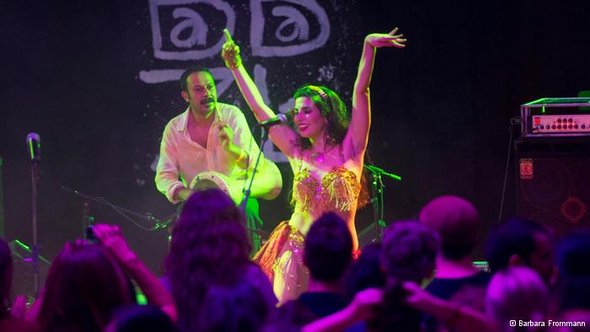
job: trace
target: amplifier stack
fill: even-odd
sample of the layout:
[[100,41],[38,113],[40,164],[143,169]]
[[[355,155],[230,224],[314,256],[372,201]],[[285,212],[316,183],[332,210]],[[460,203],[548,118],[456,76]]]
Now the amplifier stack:
[[590,98],[544,98],[521,105],[521,137],[515,141],[516,164],[516,180],[517,214],[521,217],[534,220],[553,228],[557,236],[563,235],[574,229],[590,226]]

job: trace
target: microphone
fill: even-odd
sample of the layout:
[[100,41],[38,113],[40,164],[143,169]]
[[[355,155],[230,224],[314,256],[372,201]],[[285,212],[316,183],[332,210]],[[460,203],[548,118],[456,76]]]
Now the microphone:
[[275,125],[282,124],[287,122],[287,117],[286,115],[281,113],[282,114],[279,114],[275,117],[268,119],[257,124],[257,126],[262,127],[268,130],[271,127]]
[[27,135],[26,140],[29,149],[30,157],[31,161],[38,161],[41,159],[40,154],[41,151],[40,138],[39,134],[35,133],[36,132],[32,132]]

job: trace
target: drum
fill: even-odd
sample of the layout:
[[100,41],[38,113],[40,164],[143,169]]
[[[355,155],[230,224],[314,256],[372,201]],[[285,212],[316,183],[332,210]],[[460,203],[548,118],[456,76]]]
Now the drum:
[[199,172],[190,183],[190,190],[197,191],[204,190],[213,188],[222,190],[224,192],[234,201],[236,205],[240,204],[243,198],[242,190],[243,190],[244,181],[236,180],[232,179],[225,175],[214,171]]

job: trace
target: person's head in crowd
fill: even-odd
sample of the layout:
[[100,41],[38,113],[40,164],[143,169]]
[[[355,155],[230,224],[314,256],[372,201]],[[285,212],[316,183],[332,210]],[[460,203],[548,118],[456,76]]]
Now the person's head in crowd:
[[327,283],[338,283],[349,266],[352,260],[352,237],[348,228],[342,218],[335,213],[330,212],[324,214],[312,224],[305,239],[304,264],[308,267],[311,279],[317,281]]
[[351,234],[344,220],[337,214],[333,212],[326,212],[313,222],[304,240],[303,263],[308,269],[310,276],[307,289],[296,299],[288,301],[279,307],[275,321],[270,324],[278,328],[277,321],[287,321],[294,325],[301,326],[342,309],[347,303],[343,293],[343,278],[351,263],[353,243]]
[[387,227],[384,233],[381,257],[381,266],[386,276],[383,305],[377,320],[369,323],[370,327],[383,331],[397,330],[402,331],[418,331],[421,319],[421,313],[407,305],[405,301],[407,294],[403,286],[404,281],[413,281],[419,284],[433,275],[436,261],[436,257],[440,248],[440,242],[438,234],[430,228],[416,221],[398,221]]
[[439,236],[431,229],[415,221],[398,221],[387,227],[384,233],[381,255],[381,265],[387,278],[408,281],[414,281],[420,283],[425,279],[431,277],[435,267],[435,259],[440,247],[440,243]]
[[445,195],[436,198],[427,203],[420,212],[419,217],[419,221],[426,226],[430,227],[438,232],[441,240],[441,253],[444,258],[450,260],[460,260],[470,256],[478,242],[480,219],[479,215],[474,205],[465,199],[457,196]]
[[512,266],[504,269],[494,274],[488,286],[486,297],[486,313],[505,331],[518,330],[518,327],[510,328],[509,320],[543,321],[545,317],[546,313],[548,298],[548,291],[544,282],[536,272],[529,267],[521,266]]
[[12,281],[12,258],[11,251],[7,243],[0,237],[0,320],[4,319],[10,315],[8,309],[10,305],[10,296]]
[[[217,189],[209,189],[196,192],[188,199],[173,230],[169,253],[165,262],[173,296],[177,304],[179,316],[178,324],[181,331],[206,331],[207,326],[213,321],[223,321],[221,317],[225,314],[228,325],[234,314],[228,310],[236,310],[230,306],[224,306],[229,300],[231,288],[238,291],[245,274],[248,267],[252,265],[249,259],[250,246],[247,235],[243,213],[225,193]],[[220,312],[212,313],[209,309],[216,304]],[[216,299],[212,294],[216,292],[225,299]],[[247,301],[232,306],[247,305]],[[202,316],[208,312],[213,316]],[[245,297],[239,301],[246,301]]]
[[532,221],[514,217],[501,225],[491,233],[488,243],[487,252],[487,258],[491,272],[494,273],[509,266],[520,265],[529,266],[538,273],[545,282],[549,284],[553,279],[555,271],[555,267],[553,257],[553,248],[552,239],[548,230],[541,225]]
[[590,229],[583,229],[571,233],[562,239],[557,247],[556,254],[556,259],[560,277],[568,278],[577,277],[586,277],[590,276],[590,264],[581,264],[581,262],[585,262],[590,256]]
[[205,332],[224,331],[232,331],[255,332],[260,330],[265,324],[270,314],[269,309],[262,294],[251,284],[245,280],[241,280],[231,285],[210,285],[203,300],[206,305],[193,314],[197,329],[183,330],[184,331],[201,331]]
[[37,322],[43,331],[103,331],[111,319],[114,309],[122,305],[133,303],[132,293],[129,287],[129,281],[117,263],[102,246],[79,240],[65,244],[63,249],[53,261],[48,273]]
[[169,332],[176,332],[178,331],[176,327],[169,317],[156,306],[148,305],[132,305],[119,308],[114,314],[114,316],[104,332],[142,332],[146,331]]
[[576,277],[562,279],[556,288],[555,295],[554,307],[551,307],[552,311],[561,315],[569,312],[578,311],[586,312],[590,317],[590,276],[578,276]]
[[217,189],[209,189],[193,193],[184,206],[179,219],[173,229],[169,253],[166,259],[165,266],[171,277],[173,291],[181,291],[194,286],[200,288],[205,285],[193,284],[192,280],[198,277],[199,281],[223,281],[228,278],[232,282],[238,277],[240,272],[249,261],[248,257],[250,248],[244,221],[245,217],[242,212],[226,194]]
[[556,259],[559,271],[559,281],[556,293],[556,308],[553,308],[555,312],[564,317],[572,315],[572,313],[583,313],[585,318],[590,317],[590,284],[590,266],[586,263],[590,254],[590,229],[574,231],[562,239],[557,248],[556,253]]
[[363,247],[363,248],[359,258],[353,262],[345,278],[347,296],[351,300],[357,292],[369,288],[383,288],[386,282],[384,274],[380,264],[381,247],[382,247],[381,243],[372,243]]

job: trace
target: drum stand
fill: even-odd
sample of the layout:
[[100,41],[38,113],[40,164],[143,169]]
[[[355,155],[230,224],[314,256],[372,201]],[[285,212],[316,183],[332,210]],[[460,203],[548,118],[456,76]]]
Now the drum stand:
[[[91,233],[88,229],[92,227],[94,217],[90,215],[90,201],[95,202],[110,207],[140,228],[149,231],[153,231],[161,229],[167,229],[168,227],[176,217],[176,213],[163,220],[161,220],[155,217],[149,212],[144,214],[116,205],[101,197],[95,197],[87,195],[79,191],[61,185],[61,189],[68,192],[85,199],[83,206],[83,225],[85,238],[91,240]],[[130,216],[136,217],[145,221],[152,223],[152,227],[146,227],[133,220]]]
[[384,230],[387,226],[384,220],[384,204],[383,193],[385,186],[382,181],[383,176],[389,177],[400,182],[402,178],[398,175],[386,171],[376,166],[365,163],[364,167],[371,175],[372,179],[371,186],[373,198],[369,201],[372,203],[374,212],[374,220],[373,225],[376,231],[378,240],[382,239]]

